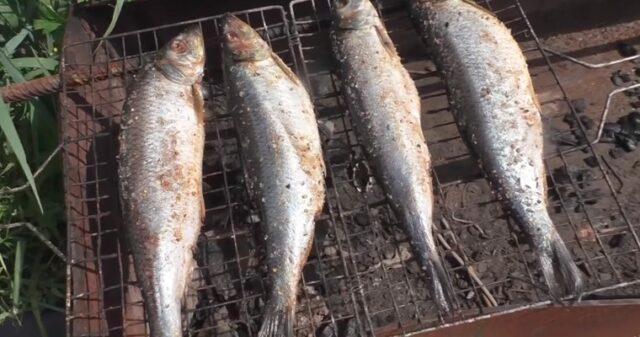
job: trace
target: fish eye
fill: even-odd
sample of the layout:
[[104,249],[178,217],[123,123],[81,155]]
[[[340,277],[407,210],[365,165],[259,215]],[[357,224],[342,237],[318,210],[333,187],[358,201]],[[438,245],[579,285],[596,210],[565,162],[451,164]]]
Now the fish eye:
[[188,49],[188,46],[186,42],[182,40],[174,40],[171,45],[171,49],[177,53],[181,54],[185,53]]
[[235,32],[230,32],[226,34],[226,38],[229,40],[233,40],[231,41],[238,39],[238,34]]

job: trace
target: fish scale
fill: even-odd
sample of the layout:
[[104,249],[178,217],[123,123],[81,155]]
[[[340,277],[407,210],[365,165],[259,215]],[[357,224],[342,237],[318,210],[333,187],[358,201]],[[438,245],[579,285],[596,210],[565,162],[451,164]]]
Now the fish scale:
[[334,2],[334,22],[331,34],[333,50],[339,64],[343,90],[357,137],[374,168],[374,172],[394,210],[399,216],[410,239],[418,261],[429,274],[433,297],[441,312],[451,312],[454,304],[454,296],[434,240],[432,215],[434,200],[432,185],[430,156],[421,127],[420,114],[420,100],[415,84],[402,64],[393,44],[373,5],[367,0],[348,0]]
[[204,54],[202,34],[198,26],[193,26],[181,33],[160,50],[154,63],[142,69],[128,89],[123,111],[120,136],[119,169],[120,194],[125,224],[125,233],[132,252],[137,278],[142,290],[151,337],[182,337],[181,312],[181,303],[195,263],[193,253],[204,215],[202,192],[202,163],[204,143],[203,114],[204,110],[199,81],[202,75],[204,60]]
[[324,167],[319,133],[310,97],[301,82],[250,26],[232,15],[228,15],[223,19],[224,41],[224,70],[229,106],[235,120],[241,144],[241,153],[251,195],[262,211],[261,225],[265,235],[268,273],[270,288],[262,325],[258,334],[259,337],[293,336],[298,284],[312,244],[316,218],[323,208],[325,196]]
[[499,198],[516,221],[530,237],[534,250],[539,258],[545,280],[553,294],[560,297],[566,293],[579,298],[583,288],[582,278],[565,244],[555,228],[547,210],[547,190],[543,156],[543,132],[540,107],[535,94],[524,55],[508,29],[491,13],[474,3],[464,0],[412,0],[411,10],[421,36],[429,49],[445,81],[456,122],[464,138],[486,173]]

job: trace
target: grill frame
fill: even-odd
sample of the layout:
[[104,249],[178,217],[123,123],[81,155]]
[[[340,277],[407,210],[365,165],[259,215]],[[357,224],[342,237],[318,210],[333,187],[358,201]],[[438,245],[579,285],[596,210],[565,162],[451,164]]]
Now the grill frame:
[[[217,29],[220,15],[118,34],[110,37],[65,45],[62,71],[85,69],[90,75],[107,68],[106,80],[93,80],[88,85],[78,88],[62,86],[60,127],[62,131],[68,228],[67,305],[67,337],[147,334],[139,294],[128,299],[127,294],[137,292],[122,239],[118,233],[121,222],[114,178],[118,107],[123,101],[127,77],[110,73],[104,62],[122,61],[124,72],[131,66],[130,59],[137,59],[136,67],[149,61],[140,37],[153,32],[155,51],[161,46],[156,33],[195,23]],[[204,313],[204,320],[217,318],[204,328],[195,328],[190,333],[221,334],[219,312],[238,306],[238,313],[226,322],[235,329],[250,334],[255,332],[262,313],[246,307],[257,306],[266,286],[259,264],[261,244],[254,242],[260,225],[240,223],[239,217],[259,213],[247,198],[245,187],[238,178],[238,168],[228,169],[225,165],[229,161],[238,163],[237,143],[228,113],[208,120],[206,156],[220,159],[220,168],[205,170],[207,218],[199,243],[198,264],[194,282],[197,294],[188,296],[199,307],[187,311],[184,316],[192,316],[189,325]],[[314,240],[312,256],[305,268],[316,268],[315,277],[303,277],[298,315],[313,318],[318,295],[307,289],[318,289],[331,294],[332,282],[347,283],[348,289],[332,294],[346,297],[340,307],[345,315],[330,314],[317,324],[310,320],[309,324],[313,330],[342,327],[354,320],[357,334],[383,336],[409,333],[433,325],[442,326],[445,320],[420,313],[432,304],[428,298],[419,298],[415,292],[408,260],[401,259],[395,265],[387,266],[383,262],[384,249],[375,245],[372,265],[380,264],[382,282],[392,295],[388,308],[370,309],[367,300],[369,286],[364,279],[370,271],[359,272],[358,250],[353,241],[360,237],[385,237],[383,227],[371,225],[377,208],[388,208],[385,202],[374,201],[373,205],[364,204],[367,227],[354,225],[358,210],[344,210],[336,183],[349,183],[338,179],[343,173],[335,171],[327,159],[329,180],[327,208],[319,220],[327,231],[333,232],[333,239]],[[301,19],[295,6],[329,0],[297,0],[290,3],[289,12],[280,6],[266,6],[236,13],[244,20],[243,14],[258,15],[261,28],[272,33],[287,46],[279,52],[308,85],[315,75],[307,69],[310,59],[305,57]],[[524,25],[513,35],[530,38],[525,44],[525,55],[539,53],[564,102],[575,119],[577,128],[562,132],[579,132],[586,138],[587,133],[560,80],[518,0],[487,0],[480,3],[502,16],[515,13],[516,18],[504,21],[513,26]],[[633,236],[636,246],[634,252],[640,251],[640,241],[614,188],[609,169],[589,142],[546,156],[546,161],[559,161],[562,167],[571,167],[574,153],[585,151],[594,156],[599,170],[625,226]],[[457,246],[462,241],[456,232],[465,226],[455,220],[454,212],[444,205],[446,226],[436,232],[454,249],[444,249],[439,241],[441,255],[450,257],[454,250],[464,262],[461,266],[447,267],[448,274],[467,273],[479,264]],[[538,288],[535,301],[513,307],[486,308],[482,305],[457,312],[454,322],[459,323],[507,312],[549,305],[554,301]],[[237,294],[229,297],[213,293],[221,291],[212,285],[202,285],[207,274],[221,267],[224,273],[238,275],[228,279]],[[202,251],[213,242],[229,242],[233,255],[230,259],[210,263],[211,254]],[[438,166],[446,164],[434,157],[434,181],[438,200],[446,200],[447,191],[467,181],[440,182]],[[399,283],[392,283],[391,276],[399,263],[410,300],[401,304],[393,294]],[[68,55],[83,54],[72,49],[85,48],[104,40],[94,55],[98,60],[87,63],[70,61]],[[587,213],[587,222],[604,254],[601,258],[615,271],[614,256],[610,256],[596,227],[597,223]],[[548,165],[551,192],[559,196],[559,206],[565,214],[573,201],[562,197],[560,190],[564,184],[558,182]],[[638,277],[630,281],[620,280],[589,289],[589,294],[640,283]],[[580,194],[579,183],[569,176],[569,185],[576,193],[577,205],[584,210],[591,208]],[[528,248],[514,234],[515,250],[512,255],[527,261]],[[228,228],[217,233],[213,214],[228,212]],[[398,0],[382,1],[381,12],[384,18],[398,11]],[[263,15],[271,11],[277,12],[281,20],[273,26],[283,25],[279,34]],[[137,35],[140,53],[127,53],[126,39]],[[393,313],[392,323],[382,326],[373,320],[387,312]],[[338,257],[324,258],[327,240],[338,250]],[[454,288],[459,292],[483,293],[480,284],[472,281],[469,289]],[[209,85],[212,101],[225,95],[219,86]],[[335,276],[322,271],[334,263],[342,270]],[[205,35],[208,52],[218,43],[215,37]],[[525,261],[527,282],[539,284]],[[415,320],[400,312],[413,305]],[[341,122],[346,130],[349,123],[342,106]],[[320,22],[311,22],[327,32],[326,17]],[[398,247],[404,242],[393,238],[395,253],[402,254]],[[573,234],[578,226],[566,215]],[[428,125],[423,125],[427,139],[433,131]],[[315,104],[322,98],[310,89]],[[593,260],[583,246],[579,247],[589,261]],[[331,311],[331,305],[323,295],[322,303]],[[120,276],[114,281],[108,281],[114,271]],[[78,103],[78,99],[88,97],[90,101]],[[349,164],[361,160],[349,157]],[[397,225],[391,218],[386,225]],[[438,76],[434,71],[425,77]],[[111,292],[119,292],[115,299]],[[208,73],[213,77],[217,70]],[[495,220],[483,219],[482,223]]]

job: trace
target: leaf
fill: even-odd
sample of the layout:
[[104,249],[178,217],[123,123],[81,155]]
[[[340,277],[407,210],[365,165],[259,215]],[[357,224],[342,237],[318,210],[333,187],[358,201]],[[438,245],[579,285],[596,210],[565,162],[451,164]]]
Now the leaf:
[[[43,207],[37,190],[32,172],[28,164],[22,143],[16,130],[10,115],[9,106],[0,98],[0,126],[8,142],[20,165],[27,180],[30,185],[39,207],[40,212],[43,213]],[[1,52],[0,55],[4,55]]]
[[103,37],[104,38],[108,37],[112,32],[115,27],[116,24],[120,15],[120,13],[124,3],[124,0],[116,0],[116,2],[113,13],[111,21],[104,34]]
[[24,250],[25,243],[23,239],[18,240],[15,253],[13,281],[13,291],[12,296],[13,304],[14,308],[18,307],[20,303],[20,292],[22,277],[22,270],[24,258],[25,248]]
[[0,63],[3,67],[5,71],[12,78],[14,82],[23,82],[25,81],[24,77],[20,71],[15,67],[11,61],[4,52],[5,51],[0,51]]
[[29,33],[29,31],[25,28],[24,28],[19,32],[6,43],[4,47],[5,54],[10,56],[14,53],[17,48],[23,41]]
[[49,70],[55,70],[58,64],[58,61],[52,58],[32,57],[22,57],[18,58],[11,59],[12,64],[17,68],[43,68]]
[[0,267],[2,267],[2,269],[10,278],[10,275],[6,264],[4,260],[1,254],[0,257]]
[[34,29],[42,31],[46,34],[50,34],[58,29],[62,24],[61,22],[48,20],[46,19],[37,19],[35,20],[34,21]]
[[45,74],[46,74],[45,70],[41,68],[39,68],[30,71],[24,75],[25,80],[27,80],[27,81],[41,76]]

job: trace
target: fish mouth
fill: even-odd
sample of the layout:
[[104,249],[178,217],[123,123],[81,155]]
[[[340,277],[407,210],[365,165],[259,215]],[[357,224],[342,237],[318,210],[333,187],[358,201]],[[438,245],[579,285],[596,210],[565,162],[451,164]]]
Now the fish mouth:
[[344,29],[355,29],[371,25],[372,21],[371,18],[377,16],[377,12],[369,0],[334,0],[334,14],[337,26]]
[[205,51],[203,34],[199,24],[194,24],[188,26],[176,36],[163,46],[161,50],[156,57],[155,63],[159,70],[170,80],[180,84],[190,85],[196,82],[201,78],[204,71]]
[[240,61],[245,60],[256,60],[265,58],[268,54],[269,48],[265,41],[261,37],[252,27],[234,15],[227,12],[222,19],[223,43],[227,52],[232,55],[234,60]]
[[202,29],[199,24],[194,24],[187,27],[181,34],[186,41],[189,41],[190,48],[190,52],[191,56],[195,63],[202,63],[204,60],[204,39]]

